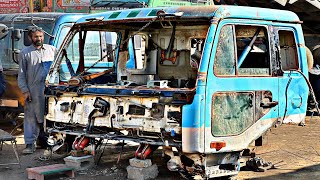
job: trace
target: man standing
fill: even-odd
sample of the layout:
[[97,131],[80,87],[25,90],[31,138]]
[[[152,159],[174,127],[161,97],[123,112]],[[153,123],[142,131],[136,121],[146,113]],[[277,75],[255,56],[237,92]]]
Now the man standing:
[[24,138],[26,146],[27,147],[23,150],[23,154],[32,154],[35,150],[35,143],[40,133],[44,134],[43,133],[44,112],[45,104],[44,90],[45,86],[45,79],[56,52],[56,48],[50,45],[43,44],[44,40],[44,31],[40,28],[34,27],[28,31],[28,36],[32,43],[29,47],[24,48],[21,52],[19,56],[19,65],[18,84],[24,96],[25,101],[24,112]]

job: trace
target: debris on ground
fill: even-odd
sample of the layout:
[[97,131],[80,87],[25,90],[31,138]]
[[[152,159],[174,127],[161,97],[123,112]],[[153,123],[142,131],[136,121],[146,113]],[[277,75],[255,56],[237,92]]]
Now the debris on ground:
[[246,163],[245,169],[250,170],[257,172],[263,172],[269,169],[272,169],[276,167],[270,162],[265,162],[262,158],[258,157],[252,157],[254,158],[250,158]]

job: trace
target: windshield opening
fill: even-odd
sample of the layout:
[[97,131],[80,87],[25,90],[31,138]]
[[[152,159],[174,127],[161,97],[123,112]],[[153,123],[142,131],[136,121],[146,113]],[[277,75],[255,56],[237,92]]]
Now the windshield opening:
[[[113,67],[113,62],[115,58],[115,52],[108,54],[106,53],[111,51],[115,48],[118,37],[117,32],[99,31],[87,31],[83,32],[76,32],[71,40],[63,47],[62,54],[58,57],[61,58],[61,63],[59,66],[59,83],[63,84],[68,82],[71,78],[82,73],[84,76],[97,73],[102,72],[109,69]],[[84,73],[79,71],[80,65],[84,70],[89,69]],[[81,55],[83,53],[84,61],[83,65],[81,65]],[[98,80],[97,81],[92,83],[106,83]],[[95,65],[91,67],[94,63]]]
[[[105,26],[87,26],[81,31],[74,31],[63,46],[62,51],[59,55],[53,71],[50,75],[49,82],[53,84],[77,85],[84,84],[128,86],[141,86],[149,88],[157,87],[164,88],[194,88],[196,82],[197,72],[200,65],[202,53],[204,46],[205,40],[209,26],[209,22],[197,22],[193,23],[187,22],[156,22],[142,31],[138,30],[146,23],[135,23],[117,24]],[[81,58],[83,55],[83,63]]]

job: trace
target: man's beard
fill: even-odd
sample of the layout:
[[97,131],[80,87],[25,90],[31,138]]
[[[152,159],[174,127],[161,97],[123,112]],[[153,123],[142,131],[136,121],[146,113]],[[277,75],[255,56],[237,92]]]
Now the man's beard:
[[35,40],[37,41],[32,41],[33,45],[38,46],[42,46],[43,44],[44,43],[40,40]]

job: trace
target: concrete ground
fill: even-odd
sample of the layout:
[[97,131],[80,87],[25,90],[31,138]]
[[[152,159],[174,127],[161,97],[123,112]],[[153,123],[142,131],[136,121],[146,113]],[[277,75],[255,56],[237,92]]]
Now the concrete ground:
[[[241,171],[237,179],[309,179],[320,179],[320,117],[314,117],[310,120],[308,116],[305,127],[294,125],[283,125],[277,128],[272,128],[267,134],[264,139],[264,146],[255,148],[256,156],[263,158],[263,160],[275,164],[275,169],[266,170],[265,172]],[[122,180],[127,179],[127,175],[126,168],[129,164],[128,160],[134,156],[134,152],[137,147],[135,144],[128,144],[124,149],[121,159],[117,165],[118,155],[121,150],[121,146],[117,146],[109,143],[99,164],[85,171],[77,172],[75,180],[96,180],[115,179]],[[21,155],[22,149],[24,148],[22,130],[17,127],[14,132],[18,141],[18,149],[21,160],[21,169],[18,165],[0,166],[0,180],[22,180],[27,178],[26,168],[46,165],[60,163],[64,163],[62,157],[54,155],[52,160],[46,161],[39,160],[39,157],[43,154],[43,150],[37,150],[33,155]],[[182,179],[178,173],[168,171],[161,157],[161,151],[156,151],[152,162],[157,164],[159,169],[159,175],[157,179],[161,180],[165,180],[169,179],[176,180]],[[2,151],[0,151],[0,163],[14,162],[15,158],[11,144],[5,144]],[[64,180],[71,179],[63,175],[53,175],[45,178],[49,180],[59,179]],[[14,126],[7,123],[0,123],[1,128],[11,132]]]
[[313,117],[310,121],[310,117],[307,117],[306,124],[304,127],[295,125],[283,125],[277,128],[272,129],[267,133],[265,145],[256,148],[256,156],[263,158],[265,161],[269,161],[275,164],[276,169],[271,169],[264,172],[241,171],[239,175],[239,179],[261,179],[265,180],[272,179],[300,179],[312,180],[315,179],[320,179],[320,140],[319,142],[320,134],[320,117]]

